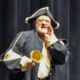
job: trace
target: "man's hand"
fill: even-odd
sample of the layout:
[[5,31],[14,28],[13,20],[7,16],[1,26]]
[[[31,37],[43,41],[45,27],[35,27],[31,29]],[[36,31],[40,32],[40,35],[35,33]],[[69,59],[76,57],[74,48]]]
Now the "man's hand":
[[[48,25],[44,28],[45,30],[44,31],[41,31],[39,33],[40,38],[43,39],[45,41],[48,40],[50,36],[54,35],[54,31],[51,25]],[[42,28],[42,29],[44,29]],[[47,29],[47,30],[46,30]]]
[[22,72],[23,71],[25,71],[33,67],[35,64],[31,59],[25,56],[24,55],[21,59],[20,64]]
[[58,41],[58,38],[56,36],[55,37],[54,30],[51,25],[49,25],[45,28],[47,28],[47,32],[45,32],[45,31],[40,33],[40,38],[44,41],[46,46],[48,47],[52,44]]
[[44,34],[44,40],[46,41],[50,36],[54,35],[54,31],[51,25],[48,25],[47,30],[48,28],[47,33]]

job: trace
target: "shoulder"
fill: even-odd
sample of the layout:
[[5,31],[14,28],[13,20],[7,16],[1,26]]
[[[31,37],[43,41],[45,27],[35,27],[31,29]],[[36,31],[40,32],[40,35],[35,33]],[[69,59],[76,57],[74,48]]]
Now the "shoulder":
[[13,41],[12,40],[12,44],[11,45],[15,43],[17,43],[15,44],[19,46],[20,44],[22,46],[23,45],[25,41],[26,41],[31,37],[29,37],[31,33],[33,33],[32,29],[31,31],[22,31],[18,33],[17,34]]
[[22,31],[18,33],[17,32],[17,37],[21,36],[22,39],[24,36],[24,38],[28,37],[35,32],[33,31],[35,30],[31,30],[27,31]]
[[27,36],[34,33],[34,30],[30,30],[29,31],[25,31],[21,32],[24,33],[22,34]]

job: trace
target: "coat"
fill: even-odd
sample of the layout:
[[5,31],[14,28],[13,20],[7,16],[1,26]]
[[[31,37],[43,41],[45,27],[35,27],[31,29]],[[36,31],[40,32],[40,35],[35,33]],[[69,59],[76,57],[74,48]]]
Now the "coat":
[[[42,51],[43,42],[40,38],[35,30],[30,30],[32,31],[24,31],[19,33],[15,38],[11,44],[9,48],[6,52],[11,49],[13,48],[13,51],[22,56],[24,56],[24,55],[28,57],[30,57],[30,52],[33,50],[37,50]],[[67,60],[69,56],[69,52],[67,48],[67,45],[65,40],[58,40],[60,41],[55,42],[55,43],[48,47],[48,50],[52,57],[51,66],[50,72],[48,77],[42,80],[55,80],[55,71],[56,73],[55,69],[55,65],[59,65],[58,64],[60,65],[65,64],[65,63]],[[0,61],[1,62],[5,64],[7,68],[10,73],[10,80],[39,80],[37,77],[37,73],[39,65],[37,62],[36,65],[32,68],[24,72],[23,73],[20,69],[19,61],[20,63],[21,58],[19,58],[12,60],[7,61],[3,61],[3,59],[2,59],[5,54],[4,53],[1,57],[0,55],[1,60]],[[64,45],[59,42],[61,41],[65,44]]]

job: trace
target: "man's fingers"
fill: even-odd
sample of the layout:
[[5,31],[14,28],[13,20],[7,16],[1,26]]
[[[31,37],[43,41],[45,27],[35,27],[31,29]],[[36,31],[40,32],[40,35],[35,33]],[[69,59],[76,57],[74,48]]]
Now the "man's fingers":
[[20,65],[22,68],[32,68],[30,67],[34,66],[33,61],[29,58],[25,56],[24,56],[21,58]]
[[35,67],[35,63],[31,62],[33,63],[27,63],[26,68],[29,69],[33,67],[34,65]]
[[53,30],[52,26],[48,26],[48,33],[49,35],[53,34]]

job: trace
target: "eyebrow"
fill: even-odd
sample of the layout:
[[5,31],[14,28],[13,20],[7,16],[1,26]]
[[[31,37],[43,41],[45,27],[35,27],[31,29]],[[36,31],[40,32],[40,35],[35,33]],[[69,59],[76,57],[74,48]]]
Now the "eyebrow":
[[51,20],[47,18],[48,19],[44,18],[39,18],[36,20],[43,20],[51,22]]

